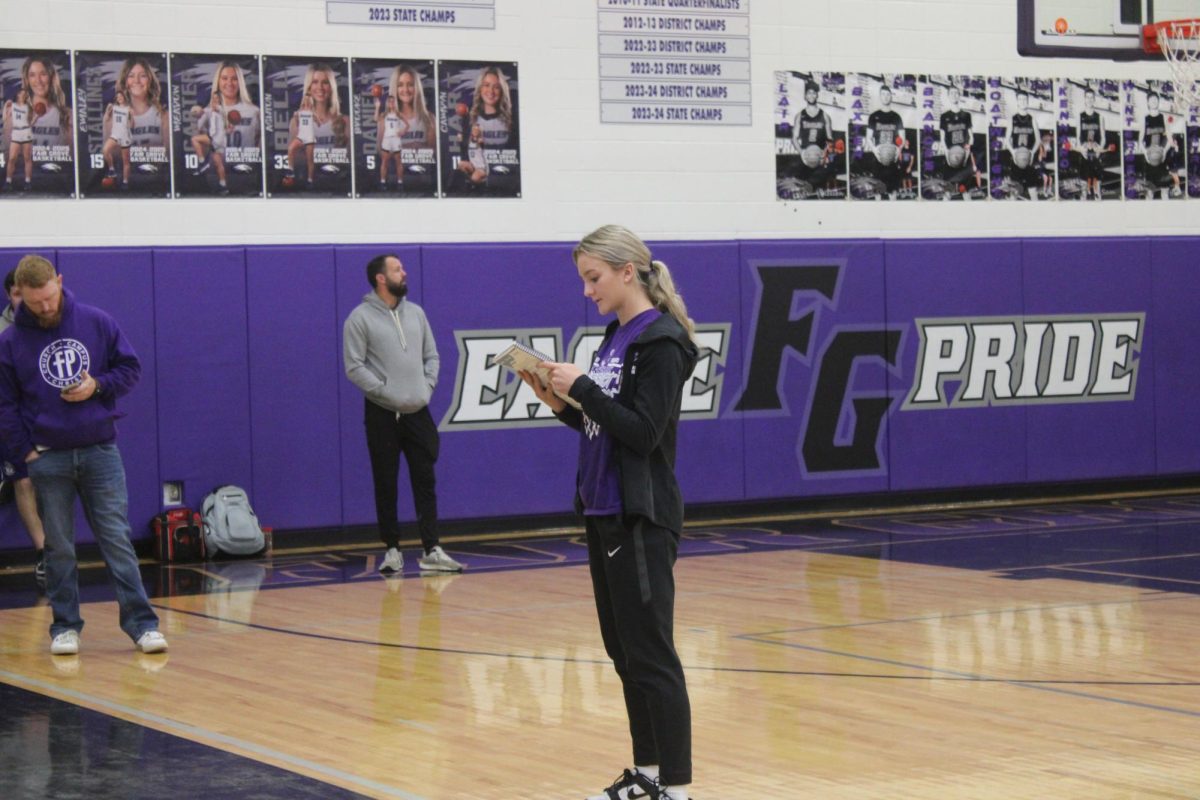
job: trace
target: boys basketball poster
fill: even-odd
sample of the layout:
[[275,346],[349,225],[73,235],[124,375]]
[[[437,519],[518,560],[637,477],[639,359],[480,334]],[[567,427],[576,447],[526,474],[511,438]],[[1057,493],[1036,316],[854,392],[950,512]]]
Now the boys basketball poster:
[[72,197],[75,192],[73,117],[73,86],[69,51],[0,50],[0,199],[36,197]]
[[1180,107],[1171,82],[1162,80],[1122,81],[1124,123],[1122,153],[1125,198],[1129,200],[1154,199],[1182,199],[1185,195],[1185,134],[1187,109]]
[[262,144],[263,117],[260,106],[259,64],[257,57],[250,55],[200,55],[171,53],[170,57],[172,125],[174,156],[174,192],[176,197],[261,197],[263,193]]
[[351,138],[348,60],[344,58],[268,56],[262,57],[265,156],[267,160],[266,184],[268,197],[351,197],[352,188]]
[[1050,78],[992,78],[988,78],[989,149],[991,196],[997,200],[1046,200],[1056,198],[1055,165],[1057,158],[1054,84]]
[[822,200],[845,199],[847,195],[847,127],[848,123],[846,74],[839,72],[814,72],[776,71],[776,174],[777,198],[788,200]]
[[921,97],[921,145],[920,190],[925,200],[980,200],[988,197],[987,150],[986,80],[979,76],[957,75],[924,75],[919,78],[919,90]]
[[436,91],[434,62],[430,60],[355,59],[351,63],[351,89],[354,135],[356,197],[410,198],[435,197],[438,189]]
[[849,78],[849,195],[854,200],[913,200],[917,198],[917,119],[918,109],[917,80],[914,74],[884,74],[850,73]]
[[441,175],[441,194],[446,197],[521,197],[521,157],[519,131],[519,88],[517,64],[512,62],[438,61],[438,109]]
[[1111,79],[1060,79],[1055,83],[1059,110],[1058,147],[1059,198],[1065,200],[1115,200],[1121,197],[1122,169],[1119,143],[1122,129],[1119,82]]
[[166,54],[150,52],[120,53],[86,51],[75,53],[76,110],[79,189],[81,197],[169,197],[171,182],[170,136],[170,114]]

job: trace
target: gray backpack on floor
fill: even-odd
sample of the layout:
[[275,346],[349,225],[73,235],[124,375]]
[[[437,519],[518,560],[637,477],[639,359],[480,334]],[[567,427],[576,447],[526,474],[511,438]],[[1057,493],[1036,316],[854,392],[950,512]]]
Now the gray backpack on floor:
[[201,510],[207,554],[210,558],[220,553],[231,555],[251,555],[264,551],[266,544],[264,534],[252,509],[245,491],[237,486],[225,485],[217,488],[204,499]]

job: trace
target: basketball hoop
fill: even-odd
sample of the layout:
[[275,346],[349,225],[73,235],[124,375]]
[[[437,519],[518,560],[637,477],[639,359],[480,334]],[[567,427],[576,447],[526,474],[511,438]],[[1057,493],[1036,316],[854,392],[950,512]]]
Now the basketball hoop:
[[1200,104],[1200,94],[1197,82],[1200,78],[1200,68],[1197,63],[1200,52],[1200,18],[1167,21],[1143,26],[1143,48],[1147,53],[1164,55],[1173,73],[1175,96],[1187,105],[1177,111],[1185,115]]

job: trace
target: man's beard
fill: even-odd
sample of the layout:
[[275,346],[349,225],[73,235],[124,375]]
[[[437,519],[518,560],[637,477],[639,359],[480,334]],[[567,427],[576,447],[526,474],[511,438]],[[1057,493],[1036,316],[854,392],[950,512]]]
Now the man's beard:
[[406,281],[402,282],[396,283],[387,282],[385,285],[388,290],[395,298],[400,299],[404,298],[406,296],[408,289]]
[[62,319],[62,306],[51,316],[44,317],[40,315],[35,315],[40,327],[46,329],[58,327]]

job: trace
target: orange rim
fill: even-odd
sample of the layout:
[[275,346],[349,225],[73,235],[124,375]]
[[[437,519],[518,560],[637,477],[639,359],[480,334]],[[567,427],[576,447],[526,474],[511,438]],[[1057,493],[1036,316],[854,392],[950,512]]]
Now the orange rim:
[[1200,18],[1186,18],[1160,22],[1143,26],[1142,32],[1143,48],[1146,53],[1162,53],[1162,49],[1159,43],[1160,30],[1165,32],[1175,29],[1185,38],[1197,38],[1200,33]]

